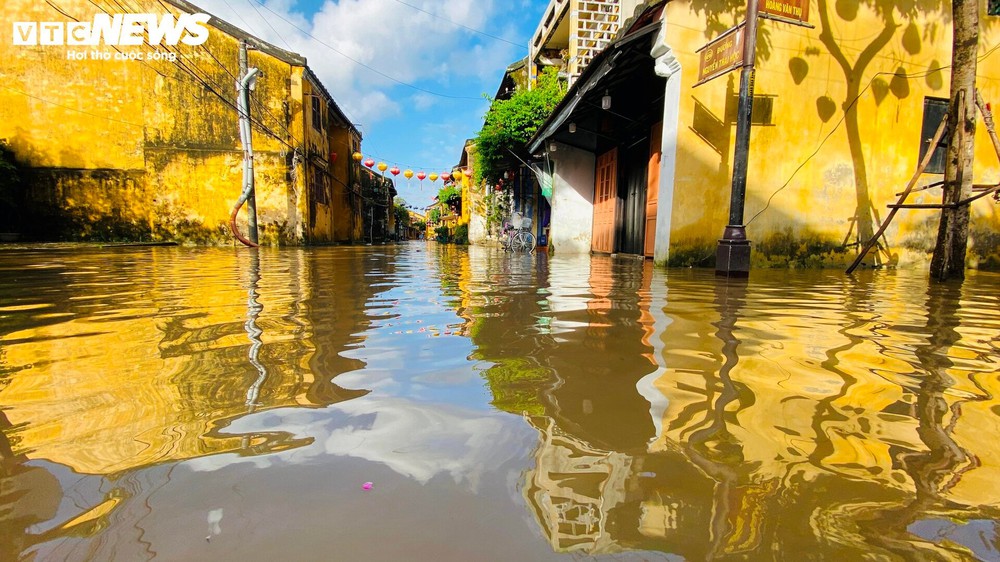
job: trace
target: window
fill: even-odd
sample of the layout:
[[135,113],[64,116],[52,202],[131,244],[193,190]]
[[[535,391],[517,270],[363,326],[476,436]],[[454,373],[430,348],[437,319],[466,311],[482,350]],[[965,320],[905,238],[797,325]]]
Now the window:
[[312,124],[314,129],[319,130],[323,130],[322,123],[321,104],[318,96],[312,94]]
[[[924,102],[923,122],[921,130],[919,160],[922,161],[929,148],[930,143],[942,120],[947,119],[949,99],[927,97]],[[946,135],[943,135],[937,146],[933,148],[934,152],[928,165],[923,173],[943,174],[945,167],[947,143]]]
[[989,0],[987,10],[987,14],[991,16],[1000,16],[1000,0]]

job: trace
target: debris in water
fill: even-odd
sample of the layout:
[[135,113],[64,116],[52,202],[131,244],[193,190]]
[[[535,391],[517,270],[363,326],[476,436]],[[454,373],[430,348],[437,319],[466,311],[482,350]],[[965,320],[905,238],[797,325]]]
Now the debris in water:
[[363,489],[366,490],[371,490],[373,487],[373,483],[371,482],[365,482],[362,486]]

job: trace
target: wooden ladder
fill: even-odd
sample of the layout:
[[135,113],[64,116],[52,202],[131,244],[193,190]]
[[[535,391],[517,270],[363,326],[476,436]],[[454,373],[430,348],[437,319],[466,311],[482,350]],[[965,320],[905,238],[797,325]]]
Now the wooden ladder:
[[[930,143],[929,148],[913,176],[895,204],[888,204],[890,211],[879,229],[864,246],[859,254],[845,272],[850,274],[857,268],[868,252],[878,241],[899,209],[952,209],[967,205],[976,200],[992,193],[1000,193],[1000,183],[995,185],[985,184],[974,184],[972,189],[976,194],[954,203],[948,204],[905,204],[905,200],[911,192],[930,161],[936,147],[944,133],[947,123],[947,117],[942,121]],[[982,117],[999,159],[1000,159],[1000,139],[997,134],[990,107],[984,103],[978,89],[976,95],[976,105]],[[918,191],[943,184],[945,182],[937,182],[916,190]]]

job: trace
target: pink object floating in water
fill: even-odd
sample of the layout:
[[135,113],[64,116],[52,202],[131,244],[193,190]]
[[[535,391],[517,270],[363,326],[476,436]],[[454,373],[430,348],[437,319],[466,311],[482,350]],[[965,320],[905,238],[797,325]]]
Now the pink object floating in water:
[[362,486],[363,489],[366,490],[371,490],[373,487],[373,483],[371,482],[365,482]]

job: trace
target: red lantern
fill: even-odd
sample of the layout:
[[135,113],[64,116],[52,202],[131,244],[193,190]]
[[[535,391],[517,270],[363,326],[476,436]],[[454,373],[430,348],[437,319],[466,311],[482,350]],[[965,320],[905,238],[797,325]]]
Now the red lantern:
[[420,181],[424,180],[427,176],[427,174],[425,172],[421,171],[417,173],[416,176]]
[[451,176],[450,173],[446,172],[445,172],[440,175],[440,176],[443,182],[449,181]]
[[389,170],[393,176],[397,176],[400,172],[400,170],[398,167],[394,166]]
[[336,152],[331,152],[330,155],[329,161],[331,164],[335,162],[338,156]]
[[375,161],[370,158],[364,161],[364,165],[369,168],[371,168],[375,165]]

